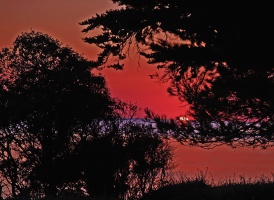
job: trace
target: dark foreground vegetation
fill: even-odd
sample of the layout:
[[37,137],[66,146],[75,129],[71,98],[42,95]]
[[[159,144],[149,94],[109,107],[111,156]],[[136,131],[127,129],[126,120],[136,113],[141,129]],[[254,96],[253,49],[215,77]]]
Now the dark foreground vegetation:
[[[186,1],[168,0],[141,1],[131,0],[112,0],[118,7],[79,23],[84,27],[83,32],[88,33],[94,31],[99,34],[85,37],[83,41],[97,46],[102,50],[95,61],[88,60],[73,50],[46,34],[34,31],[23,33],[16,38],[11,48],[3,48],[0,52],[0,198],[50,199],[54,198],[73,199],[111,199],[202,199],[274,199],[273,180],[261,179],[256,182],[244,181],[237,182],[229,181],[219,185],[212,186],[203,175],[190,179],[171,181],[168,175],[173,166],[172,161],[173,151],[166,139],[171,136],[184,144],[210,148],[223,144],[235,147],[248,146],[265,148],[274,147],[274,105],[273,30],[272,26],[273,12],[271,1],[263,2],[241,0],[222,2],[198,0]],[[167,119],[147,110],[147,117],[156,121],[157,129],[148,123],[137,124],[130,120],[125,123],[125,118],[134,118],[137,111],[137,106],[112,97],[104,77],[96,72],[106,67],[123,70],[124,61],[133,50],[159,69],[164,69],[164,76],[150,75],[171,83],[168,90],[170,94],[178,97],[181,102],[189,106],[189,115],[196,123]]]
[[216,182],[212,179],[207,178],[206,173],[201,172],[193,178],[189,178],[185,176],[180,176],[180,179],[176,181],[158,189],[149,194],[145,195],[141,200],[157,200],[161,199],[166,200],[182,200],[180,199],[189,200],[249,200],[274,199],[274,183],[273,178],[262,176],[258,178],[252,180],[241,175],[238,179],[232,178],[227,179],[222,181],[220,180]]
[[173,185],[169,185],[158,190],[142,198],[142,200],[160,200],[158,199],[167,200],[203,200],[231,200],[229,199],[238,200],[258,200],[267,199],[272,200],[274,197],[274,183],[263,183],[265,184],[258,183],[250,184],[252,183],[246,184],[231,184],[220,186],[216,186],[212,187],[203,183],[199,182],[188,182],[190,183],[177,184]]
[[[274,200],[274,180],[273,173],[271,178],[264,176],[258,177],[252,180],[241,175],[237,180],[232,178],[221,181],[214,183],[214,179],[207,179],[206,174],[201,172],[192,178],[190,178],[184,175],[180,175],[179,179],[174,179],[170,180],[168,184],[157,189],[143,196],[140,200],[207,200]],[[103,196],[99,197],[77,196],[78,195],[73,196],[69,196],[57,197],[52,197],[42,198],[38,200],[124,200],[120,198],[112,198]],[[27,200],[30,198],[10,198],[10,200]]]
[[138,110],[137,106],[128,102],[123,102],[110,96],[104,77],[94,74],[94,68],[90,67],[91,63],[71,49],[49,36],[32,30],[17,37],[12,48],[5,48],[0,51],[0,84],[0,113],[6,113],[0,116],[0,197],[37,199],[47,197],[60,197],[70,195],[93,196],[104,196],[122,198],[135,198],[143,196],[165,182],[167,173],[172,167],[172,148],[155,129],[150,123],[137,123],[132,119]]

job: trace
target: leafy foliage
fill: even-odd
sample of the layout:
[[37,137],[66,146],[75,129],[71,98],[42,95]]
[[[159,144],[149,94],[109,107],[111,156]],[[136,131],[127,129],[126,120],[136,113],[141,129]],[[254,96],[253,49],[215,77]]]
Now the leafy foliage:
[[[190,106],[189,117],[195,121],[195,126],[184,123],[175,128],[178,139],[189,144],[210,147],[224,143],[234,146],[259,146],[265,148],[273,145],[274,116],[273,97],[272,93],[274,86],[272,57],[273,53],[273,30],[270,25],[274,16],[269,2],[251,2],[246,0],[240,1],[235,0],[224,2],[193,0],[189,1],[163,0],[140,1],[128,0],[111,0],[119,6],[116,10],[108,10],[102,14],[98,15],[79,23],[84,27],[83,32],[87,33],[97,29],[101,30],[100,34],[84,38],[85,42],[96,45],[103,50],[98,56],[97,64],[103,66],[123,68],[123,60],[128,56],[132,47],[150,63],[164,70],[164,75],[158,77],[164,81],[170,81],[171,85],[168,91]],[[116,62],[114,64],[109,62],[109,57]]]
[[[75,156],[76,162],[72,162],[79,166],[84,174],[84,179],[87,185],[87,190],[91,196],[107,196],[125,199],[136,199],[141,197],[145,194],[155,190],[166,183],[169,171],[174,167],[172,162],[173,154],[173,150],[169,143],[161,137],[155,129],[149,124],[137,122],[133,119],[126,120],[109,121],[104,123],[102,127],[100,125],[100,135],[91,137],[80,144]],[[83,163],[80,167],[78,163]]]
[[4,76],[1,80],[2,84],[1,93],[1,113],[5,113],[5,117],[1,119],[1,149],[2,161],[5,177],[12,182],[13,197],[20,193],[20,188],[37,185],[43,185],[46,195],[56,193],[56,185],[61,181],[59,172],[61,171],[63,166],[57,167],[59,161],[66,158],[74,147],[72,142],[73,134],[94,119],[110,117],[114,109],[114,100],[110,98],[109,93],[105,81],[103,77],[93,75],[90,71],[90,63],[85,59],[68,47],[62,47],[61,43],[55,40],[49,36],[38,32],[31,31],[24,33],[17,37],[11,49],[4,49],[1,53],[1,63],[7,64],[2,68]]
[[[138,109],[136,105],[111,98],[104,77],[93,74],[93,63],[51,37],[39,32],[31,31],[23,33],[16,38],[12,48],[3,48],[0,54],[1,71],[0,76],[0,110],[2,114],[0,120],[0,185],[5,197],[32,198],[77,196],[108,197],[127,197],[133,199],[159,186],[164,182],[167,170],[171,169],[172,149],[150,125],[139,125],[132,122],[123,123],[124,116],[134,117]],[[143,174],[142,184],[137,181]]]

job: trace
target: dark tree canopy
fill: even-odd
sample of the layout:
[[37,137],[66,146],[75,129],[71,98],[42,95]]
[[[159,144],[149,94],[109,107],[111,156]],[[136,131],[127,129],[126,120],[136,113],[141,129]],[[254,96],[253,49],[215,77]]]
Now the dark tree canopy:
[[[274,137],[274,109],[273,105],[274,99],[273,91],[274,87],[273,46],[273,39],[274,31],[271,26],[274,15],[269,1],[260,1],[234,0],[230,1],[174,0],[151,0],[147,1],[121,0],[111,0],[118,4],[118,8],[93,17],[80,23],[84,27],[83,32],[92,34],[92,30],[101,29],[100,34],[85,37],[84,42],[97,45],[103,50],[98,56],[97,64],[102,67],[107,66],[122,69],[124,59],[128,57],[132,48],[147,59],[148,63],[153,64],[164,71],[164,75],[159,77],[162,81],[170,81],[171,85],[169,89],[170,94],[178,96],[180,100],[190,105],[189,117],[196,123],[184,123],[177,127],[175,133],[180,141],[189,143],[194,145],[211,146],[219,142],[235,146],[256,146],[267,147],[273,145]],[[114,63],[109,62],[111,57]]]
[[127,196],[131,198],[139,197],[165,183],[167,172],[172,166],[172,149],[150,124],[140,124],[129,121],[125,122],[124,117],[134,117],[138,109],[136,105],[112,98],[107,87],[104,77],[93,74],[93,62],[89,61],[68,47],[46,34],[34,31],[23,33],[17,37],[11,48],[4,48],[0,53],[0,154],[0,188],[7,192],[0,197],[21,197],[27,199],[51,196],[78,195],[117,197],[123,197]]
[[9,78],[4,79],[2,91],[14,97],[9,103],[7,115],[12,109],[19,114],[16,116],[12,113],[19,120],[36,120],[36,122],[31,121],[31,123],[39,124],[48,123],[48,119],[54,122],[54,126],[58,129],[67,129],[73,124],[88,122],[92,118],[106,117],[114,103],[111,98],[104,78],[91,73],[90,62],[68,47],[63,47],[61,43],[47,35],[33,31],[18,36],[10,50],[4,49],[1,55],[5,60]]
[[[48,195],[56,193],[56,185],[63,180],[58,180],[59,176],[53,176],[61,170],[56,163],[69,155],[73,145],[73,137],[75,133],[80,132],[90,121],[113,117],[115,101],[110,96],[104,77],[98,76],[91,73],[90,62],[68,47],[64,47],[59,41],[55,40],[49,36],[35,31],[23,33],[16,38],[12,48],[8,49],[3,49],[1,53],[1,82],[0,105],[1,119],[0,123],[1,127],[1,151],[4,159],[9,152],[8,160],[13,163],[14,173],[10,175],[5,174],[12,179],[13,185],[13,197],[20,193],[18,189],[23,182],[33,185],[37,181],[45,190],[46,195]],[[19,169],[26,172],[23,177],[17,172]]]

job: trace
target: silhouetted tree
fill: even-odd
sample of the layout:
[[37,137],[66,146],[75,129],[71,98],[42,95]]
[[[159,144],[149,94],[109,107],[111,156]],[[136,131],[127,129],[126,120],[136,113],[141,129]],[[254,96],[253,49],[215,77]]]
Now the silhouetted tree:
[[1,170],[7,181],[11,183],[13,197],[19,194],[22,187],[17,184],[23,183],[27,186],[33,186],[36,182],[44,191],[46,195],[56,195],[57,191],[57,185],[72,177],[67,174],[63,176],[64,165],[58,163],[69,156],[74,147],[74,134],[95,119],[108,118],[113,114],[115,100],[110,97],[104,78],[91,73],[90,62],[75,52],[70,47],[65,47],[58,41],[45,34],[33,31],[23,33],[16,38],[12,48],[8,49],[3,49],[1,53],[1,91],[0,98],[1,118],[0,122],[1,130]]
[[0,174],[11,193],[6,195],[14,197],[35,198],[51,196],[63,196],[68,194],[115,197],[121,197],[129,199],[137,198],[165,184],[168,170],[172,169],[172,150],[170,146],[150,123],[140,123],[133,120],[138,110],[136,105],[111,98],[104,77],[94,75],[92,71],[94,63],[88,61],[68,47],[64,46],[58,41],[47,35],[39,32],[32,31],[23,33],[16,38],[12,48],[3,48],[0,54],[0,63],[1,67],[0,80],[1,84],[0,93],[0,144]]
[[133,49],[142,56],[146,57],[148,62],[163,70],[163,74],[157,77],[164,81],[170,81],[171,85],[168,91],[190,106],[189,115],[195,122],[178,124],[172,128],[177,138],[182,142],[194,145],[200,145],[204,147],[210,147],[224,143],[234,146],[257,146],[264,147],[273,146],[274,138],[274,116],[273,97],[274,79],[272,59],[273,51],[273,41],[272,37],[274,32],[271,26],[273,17],[270,2],[265,1],[261,2],[244,0],[240,1],[235,0],[223,2],[196,0],[153,0],[149,1],[119,0],[111,0],[118,5],[117,9],[109,10],[102,14],[97,15],[80,23],[84,27],[83,32],[87,33],[97,29],[101,30],[99,34],[85,37],[83,41],[96,45],[103,50],[98,56],[97,64],[102,67],[109,66],[118,69],[123,69],[123,61]]

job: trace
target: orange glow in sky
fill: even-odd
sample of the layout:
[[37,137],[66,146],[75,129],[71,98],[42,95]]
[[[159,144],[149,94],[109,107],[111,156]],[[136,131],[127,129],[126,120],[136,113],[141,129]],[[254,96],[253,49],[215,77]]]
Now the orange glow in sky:
[[[84,43],[81,38],[86,37],[81,31],[84,27],[80,26],[78,23],[106,10],[115,7],[110,0],[38,0],[29,0],[25,1],[21,0],[0,0],[0,48],[7,47],[11,47],[17,35],[23,32],[33,30],[45,33],[62,42],[63,44],[68,45],[85,57],[95,60],[99,49],[91,45]],[[211,150],[178,146],[175,159],[178,164],[177,170],[183,171],[187,173],[194,174],[198,169],[203,170],[207,169],[217,178],[224,178],[229,176],[245,174],[247,176],[258,176],[262,174],[269,175],[274,171],[274,149],[263,150],[255,149],[231,149],[226,147],[222,147]],[[122,71],[116,71],[112,69],[103,70],[102,73],[106,78],[112,96],[128,101],[136,102],[139,107],[144,108],[148,107],[158,114],[164,114],[170,117],[185,116],[185,107],[178,101],[176,97],[170,97],[166,91],[168,85],[160,83],[148,76],[156,72],[156,68],[148,65],[142,59],[140,67],[138,64],[138,57],[133,55],[131,59],[126,61],[125,69]],[[141,118],[144,113],[140,113]]]
[[[91,17],[97,13],[101,13],[107,9],[115,8],[115,5],[109,0],[81,0],[77,1],[73,0],[44,0],[40,1],[32,0],[24,1],[17,0],[13,1],[0,1],[0,17],[1,21],[0,40],[0,48],[11,46],[17,35],[25,31],[30,31],[31,29],[45,33],[60,41],[64,44],[69,46],[79,53],[90,59],[95,59],[100,50],[96,47],[85,43],[81,39],[86,36],[80,31],[85,27],[78,24],[78,23]],[[165,114],[169,117],[174,117],[179,115],[184,111],[176,97],[170,97],[166,91],[168,84],[163,85],[154,81],[148,76],[156,72],[156,67],[148,66],[143,61],[140,66],[137,66],[138,58],[133,55],[125,67],[124,71],[116,71],[112,69],[103,70],[102,73],[106,77],[112,96],[118,97],[123,100],[135,102],[141,108],[149,107],[152,110],[160,114]],[[144,112],[139,114],[143,116]]]

